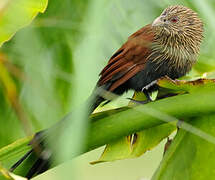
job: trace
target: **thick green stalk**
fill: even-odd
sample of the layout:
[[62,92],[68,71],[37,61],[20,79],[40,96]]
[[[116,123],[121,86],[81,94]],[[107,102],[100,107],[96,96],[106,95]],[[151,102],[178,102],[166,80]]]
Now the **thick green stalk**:
[[[200,92],[172,97],[161,100],[147,104],[138,106],[131,108],[126,107],[115,110],[112,110],[95,114],[90,117],[91,121],[89,130],[88,134],[86,138],[86,149],[81,153],[89,151],[106,144],[121,137],[155,126],[159,125],[163,123],[172,121],[176,122],[177,119],[184,120],[192,120],[193,117],[202,116],[213,113],[215,113],[215,91],[205,91],[204,93]],[[23,144],[19,142],[0,149],[0,161],[7,158],[13,153],[13,147],[15,151],[21,153],[20,146],[21,148],[26,144],[25,140]],[[53,131],[48,135],[53,137],[56,143],[58,137],[55,131]],[[72,157],[68,157],[65,159],[61,159],[61,162],[63,162]],[[71,123],[70,121],[66,121],[67,123]],[[70,139],[66,139],[71,141],[72,137]]]
[[161,100],[151,103],[145,105],[141,105],[131,109],[124,108],[126,110],[120,109],[120,112],[114,114],[92,122],[91,127],[89,133],[87,137],[87,151],[94,149],[110,142],[116,139],[144,129],[146,129],[163,123],[166,121],[173,121],[177,118],[182,120],[189,119],[193,117],[211,113],[215,113],[215,91],[207,91],[203,93],[202,92],[196,93],[177,96]]

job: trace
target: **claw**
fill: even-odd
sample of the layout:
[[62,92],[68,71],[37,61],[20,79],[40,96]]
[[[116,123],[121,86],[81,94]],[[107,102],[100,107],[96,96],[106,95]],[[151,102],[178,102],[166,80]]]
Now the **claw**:
[[153,86],[157,84],[158,80],[155,80],[153,81],[149,84],[143,87],[142,90],[142,91],[147,90],[148,90]]

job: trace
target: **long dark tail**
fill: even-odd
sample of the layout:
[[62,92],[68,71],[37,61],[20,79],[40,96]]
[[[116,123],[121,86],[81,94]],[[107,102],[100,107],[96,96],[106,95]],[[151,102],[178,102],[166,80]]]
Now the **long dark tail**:
[[[31,168],[30,168],[25,176],[29,179],[36,175],[40,174],[46,171],[51,168],[52,160],[53,156],[51,151],[47,149],[45,143],[47,136],[54,136],[55,132],[54,129],[59,126],[61,126],[61,122],[65,121],[69,115],[68,115],[62,119],[57,125],[46,130],[41,131],[35,134],[34,138],[32,140],[29,144],[33,148],[29,151],[13,165],[10,169],[12,172],[26,160],[29,159],[34,159],[34,162]],[[93,93],[91,97],[88,99],[86,103],[88,104],[89,108],[89,114],[91,114],[100,104],[102,102],[106,99],[98,95]]]
[[24,175],[25,177],[29,179],[33,177],[35,175],[40,174],[44,172],[50,168],[52,156],[51,158],[51,152],[48,151],[43,144],[46,135],[44,136],[45,131],[41,131],[35,134],[34,139],[33,137],[32,141],[27,145],[32,146],[32,149],[30,150],[21,158],[10,168],[10,171],[13,171],[19,166],[26,160],[29,160],[31,163],[33,160],[33,164],[32,166],[28,171],[27,169],[27,174]]

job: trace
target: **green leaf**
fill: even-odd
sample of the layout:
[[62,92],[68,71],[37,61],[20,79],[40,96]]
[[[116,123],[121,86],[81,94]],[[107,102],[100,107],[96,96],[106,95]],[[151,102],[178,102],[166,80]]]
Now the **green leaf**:
[[[208,137],[208,140],[202,139],[202,138],[187,131],[180,129],[178,134],[176,136],[164,157],[164,158],[156,172],[151,180],[168,180],[172,179],[177,180],[194,180],[199,179],[197,180],[213,179],[215,176],[214,165],[215,167],[215,145]],[[215,115],[211,115],[209,116],[199,117],[193,121],[190,121],[190,124],[195,127],[210,135],[215,136]]]
[[1,178],[12,180],[14,179],[12,178],[7,170],[6,168],[5,170],[5,168],[1,166],[1,163],[0,166],[0,178],[3,179]]
[[0,5],[0,46],[5,42],[9,40],[17,31],[30,23],[39,12],[43,13],[47,7],[48,1],[49,0],[1,0]]
[[[147,129],[143,131],[138,132],[126,137],[123,137],[106,145],[105,149],[98,161],[91,162],[91,164],[93,164],[112,161],[138,157],[145,153],[148,150],[150,150],[157,145],[165,138],[169,136],[176,128],[176,126],[172,124],[167,123],[165,124],[156,126],[152,128]],[[142,101],[146,100],[144,93],[135,92],[132,99],[136,101]],[[135,104],[132,100],[129,104],[132,108]]]
[[0,163],[0,179],[2,179],[2,178],[6,180],[28,180],[26,178],[16,175],[15,174],[10,172],[2,166],[1,165]]
[[147,129],[143,131],[134,134],[130,136],[124,137],[107,145],[103,153],[99,159],[100,160],[90,163],[93,164],[99,163],[103,162],[106,162],[124,159],[131,158],[135,158],[140,156],[146,152],[148,150],[150,150],[157,145],[165,138],[169,136],[176,128],[176,126],[167,123],[162,125]]
[[[140,132],[135,133],[135,144],[133,139],[133,135],[126,137],[121,138],[110,143],[106,147],[103,153],[98,161],[91,162],[93,164],[117,160],[138,157],[154,147],[160,143],[164,138],[169,136],[177,127],[170,124],[163,124],[165,125],[156,126]],[[198,92],[202,88],[206,89],[215,87],[215,83],[214,79],[199,79],[191,81],[177,80],[173,80],[167,77],[158,80],[158,84],[162,89],[158,96],[162,93],[168,94],[174,92],[175,94],[188,93]],[[132,100],[141,101],[146,100],[145,94],[141,93],[135,93]],[[136,105],[132,101],[129,105]]]
[[9,175],[15,180],[26,180],[28,179],[17,175],[13,173],[10,173],[9,171]]
[[167,92],[184,93],[188,93],[197,92],[201,89],[205,89],[204,90],[211,88],[214,88],[215,86],[215,79],[205,79],[201,78],[196,80],[189,81],[181,80],[173,80],[167,77],[166,77],[158,80],[157,84],[162,88],[166,89]]
[[15,156],[19,155],[28,150],[32,147],[26,145],[29,143],[32,138],[32,136],[29,137],[25,137],[27,138],[20,139],[11,144],[0,149],[0,161],[2,161],[12,158],[14,156]]

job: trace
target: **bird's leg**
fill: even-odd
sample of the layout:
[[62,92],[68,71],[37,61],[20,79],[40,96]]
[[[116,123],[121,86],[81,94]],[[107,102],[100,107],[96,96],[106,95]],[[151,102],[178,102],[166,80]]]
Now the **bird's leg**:
[[157,84],[157,80],[156,80],[154,81],[153,81],[149,84],[142,88],[142,91],[145,95],[147,99],[147,100],[142,102],[142,104],[145,104],[153,101],[153,99],[152,99],[150,94],[152,91],[150,89]]
[[147,99],[146,101],[149,102],[153,101],[151,97],[150,92],[148,90],[144,89],[143,92],[145,95]]
[[134,101],[133,102],[142,104],[146,104],[153,101],[153,99],[151,97],[150,93],[154,91],[152,90],[155,85],[157,84],[157,80],[156,80],[154,81],[153,81],[149,84],[143,87],[141,91],[144,93],[147,99],[143,101],[140,101],[130,98],[127,99]]
[[149,92],[145,90],[143,92],[145,95],[147,99],[143,101],[139,100],[136,100],[132,98],[126,98],[128,99],[135,103],[140,104],[146,104],[152,101],[152,99]]
[[157,85],[158,80],[155,80],[153,81],[147,85],[142,88],[142,92],[144,92],[144,90],[148,90],[154,86],[155,85]]
[[135,103],[140,104],[146,104],[153,101],[153,99],[151,97],[150,93],[153,92],[153,87],[157,85],[157,80],[156,80],[154,81],[153,81],[147,85],[142,88],[141,91],[142,92],[144,93],[147,99],[143,101],[139,100],[136,100],[132,98],[126,98],[128,99]]

